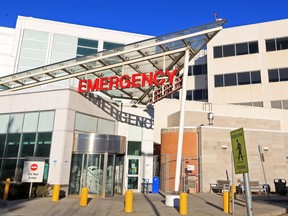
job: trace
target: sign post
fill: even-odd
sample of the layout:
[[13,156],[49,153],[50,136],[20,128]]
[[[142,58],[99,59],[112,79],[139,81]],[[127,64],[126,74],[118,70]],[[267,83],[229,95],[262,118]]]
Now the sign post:
[[246,204],[247,214],[249,216],[253,216],[252,205],[252,198],[250,190],[249,181],[249,176],[248,161],[247,156],[246,147],[243,127],[238,129],[230,132],[232,148],[233,155],[234,161],[234,166],[235,174],[243,174],[245,193]]
[[43,180],[43,176],[45,163],[45,159],[43,158],[26,158],[24,162],[24,165],[22,178],[22,182],[30,182],[29,199],[31,196],[33,182],[42,182]]

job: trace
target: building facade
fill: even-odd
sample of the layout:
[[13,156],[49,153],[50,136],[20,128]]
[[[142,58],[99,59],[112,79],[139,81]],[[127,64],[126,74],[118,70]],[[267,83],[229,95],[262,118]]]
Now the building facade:
[[[95,99],[85,98],[75,90],[77,83],[73,78],[62,81],[19,92],[1,94],[0,121],[0,176],[1,182],[10,177],[16,182],[20,182],[24,162],[27,157],[43,157],[47,165],[45,181],[50,184],[60,184],[68,195],[78,195],[81,187],[88,186],[90,196],[111,196],[115,193],[123,194],[127,188],[138,192],[143,191],[144,181],[151,185],[155,171],[153,149],[154,144],[161,144],[161,154],[160,179],[162,189],[169,192],[175,169],[172,161],[175,161],[180,104],[181,91],[175,93],[169,98],[156,103],[153,112],[142,105],[134,108],[124,102],[105,100],[100,96]],[[286,93],[288,45],[288,19],[276,21],[224,29],[189,63],[186,103],[184,162],[182,163],[183,179],[181,187],[190,189],[194,192],[208,192],[210,182],[225,178],[225,170],[232,177],[230,151],[231,153],[229,131],[243,126],[247,135],[249,162],[251,166],[251,179],[257,179],[264,184],[257,150],[258,145],[268,147],[269,151],[265,152],[267,169],[272,170],[267,177],[268,183],[273,186],[273,178],[286,178],[288,147],[285,141],[288,130],[287,111],[278,109],[286,109]],[[95,54],[99,51],[116,48],[123,45],[151,38],[150,36],[30,18],[31,17],[19,17],[15,29],[0,27],[0,77],[77,57]],[[211,111],[214,115],[213,125],[207,123],[207,115]],[[111,113],[121,113],[122,119],[115,119]],[[114,143],[111,149],[107,143]],[[235,179],[240,179],[239,174]],[[186,176],[185,170],[189,172]]]

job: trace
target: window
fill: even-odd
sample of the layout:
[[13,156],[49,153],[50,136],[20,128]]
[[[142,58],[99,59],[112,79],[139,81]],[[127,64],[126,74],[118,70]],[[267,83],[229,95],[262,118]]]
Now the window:
[[104,40],[104,45],[103,46],[104,50],[106,50],[115,49],[120,47],[124,45],[125,44],[120,44],[116,43],[106,42]]
[[225,74],[224,77],[224,82],[225,86],[231,86],[236,85],[236,74]]
[[225,45],[227,46],[223,46],[223,57],[235,56],[235,46],[233,45]]
[[[215,87],[231,86],[240,85],[244,85],[261,83],[261,78],[260,71],[252,71],[250,72],[242,72],[230,74],[224,74],[215,75],[214,80]],[[223,80],[224,77],[224,82]]]
[[222,46],[217,46],[219,47],[214,47],[214,58],[219,58],[223,57],[222,50]]
[[266,40],[266,50],[267,52],[271,51],[282,50],[288,49],[288,37],[283,37],[285,38],[270,39]]
[[280,81],[288,81],[288,68],[282,68],[284,69],[279,69]]
[[272,70],[268,70],[269,82],[278,82],[279,80],[278,69],[274,69]]
[[260,71],[253,71],[255,72],[251,72],[251,84],[254,84],[261,83],[261,78]]
[[280,100],[278,101],[271,101],[271,106],[272,108],[281,109],[288,109],[288,100]]
[[36,133],[25,133],[27,134],[23,134],[21,145],[21,148],[20,157],[33,156],[34,154],[34,150],[36,137]]
[[188,90],[186,96],[186,100],[193,100],[193,95],[192,90]]
[[218,58],[225,57],[243,55],[250,54],[259,53],[258,45],[258,41],[254,41],[250,42],[246,42],[237,44],[233,44],[221,46],[218,46],[213,48],[214,52],[214,58]]
[[5,157],[17,157],[18,155],[18,153],[20,141],[21,134],[8,134],[7,139],[7,144],[5,153]]
[[129,141],[128,142],[128,155],[140,156],[141,154],[141,142]]
[[243,73],[238,73],[238,85],[241,85],[250,84],[250,74],[249,72],[245,72]]
[[215,87],[220,87],[224,86],[224,79],[223,81],[224,76],[222,75],[215,75],[214,81],[215,83]]
[[277,50],[281,50],[288,49],[288,37],[284,38],[280,38],[276,39]]
[[82,56],[93,55],[97,53],[98,49],[98,42],[99,41],[86,39],[80,38],[78,40],[77,52],[77,56]]
[[49,157],[50,155],[50,150],[52,138],[52,134],[51,132],[49,133],[38,133],[37,146],[36,156],[41,157]]
[[284,81],[288,81],[288,68],[281,68],[279,69],[272,69],[268,70],[269,83],[270,82],[275,82]]
[[249,54],[259,53],[258,44],[258,42],[249,42]]
[[193,68],[193,75],[198,75],[207,74],[207,64],[202,64],[204,65],[194,65]]
[[236,44],[236,55],[243,55],[248,54],[248,48],[247,43],[242,43],[240,44]]

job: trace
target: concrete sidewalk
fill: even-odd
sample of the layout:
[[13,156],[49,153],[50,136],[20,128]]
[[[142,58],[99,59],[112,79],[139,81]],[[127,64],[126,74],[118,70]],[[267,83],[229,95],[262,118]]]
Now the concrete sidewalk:
[[[38,198],[27,200],[23,200],[3,202],[0,203],[0,216],[13,216],[17,215],[26,216],[60,216],[64,215],[75,216],[96,216],[134,215],[141,216],[172,216],[180,215],[178,209],[171,207],[165,205],[165,198],[160,194],[138,194],[134,193],[133,206],[133,213],[124,213],[124,204],[125,196],[118,196],[102,199],[90,199],[88,205],[85,207],[79,207],[79,199],[75,198],[64,198],[56,202],[51,202],[51,197],[43,198]],[[221,194],[207,193],[201,193],[197,194],[188,194],[188,215],[207,216],[207,215],[220,216],[230,215],[223,212],[222,205],[223,198]],[[253,212],[255,216],[276,216],[284,214],[288,212],[288,196],[279,196],[271,194],[269,203],[267,196],[263,195],[259,196],[253,195]],[[244,197],[241,195],[237,195],[237,199],[235,201],[235,215],[239,216],[246,215],[246,210]]]

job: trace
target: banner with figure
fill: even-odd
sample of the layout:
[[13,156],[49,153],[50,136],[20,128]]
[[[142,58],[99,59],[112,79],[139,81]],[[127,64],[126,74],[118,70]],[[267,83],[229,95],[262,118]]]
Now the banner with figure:
[[248,162],[246,148],[243,128],[241,128],[230,132],[232,148],[234,161],[235,173],[236,174],[248,173]]

